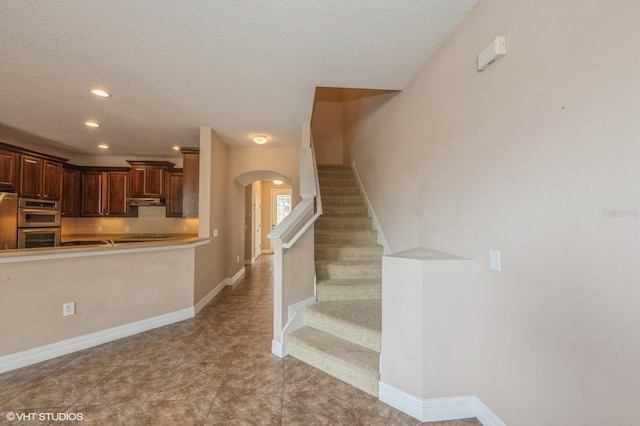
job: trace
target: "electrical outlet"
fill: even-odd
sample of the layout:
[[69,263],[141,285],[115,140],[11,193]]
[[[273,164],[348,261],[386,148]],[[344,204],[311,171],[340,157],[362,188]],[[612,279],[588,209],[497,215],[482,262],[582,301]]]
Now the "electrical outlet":
[[213,236],[216,237],[218,236],[218,229],[214,229],[213,232]]
[[490,250],[490,261],[489,266],[491,270],[497,271],[501,271],[501,256],[500,251],[494,250]]
[[237,256],[237,262],[240,262],[240,256]]
[[97,226],[97,232],[102,232],[103,229],[102,226]]
[[63,304],[63,316],[66,316],[75,315],[75,302],[71,302]]
[[130,228],[129,226],[125,226],[124,228],[124,232],[126,233],[130,232]]

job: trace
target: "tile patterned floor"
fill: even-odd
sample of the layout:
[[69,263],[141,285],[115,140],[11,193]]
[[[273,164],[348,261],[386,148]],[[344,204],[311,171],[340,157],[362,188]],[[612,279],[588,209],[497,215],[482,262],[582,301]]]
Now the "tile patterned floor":
[[[195,318],[0,375],[0,425],[36,424],[71,425],[337,425],[415,425],[421,423],[366,394],[318,370],[290,357],[281,359],[271,354],[273,280],[271,256],[263,256],[253,267],[248,268],[243,282],[226,288]],[[474,426],[481,425],[475,418],[456,421],[428,423],[435,426]],[[81,414],[83,421],[48,421],[45,413],[63,413],[70,419]],[[36,413],[34,421],[7,420],[8,413]],[[41,422],[39,413],[44,413],[45,419]]]

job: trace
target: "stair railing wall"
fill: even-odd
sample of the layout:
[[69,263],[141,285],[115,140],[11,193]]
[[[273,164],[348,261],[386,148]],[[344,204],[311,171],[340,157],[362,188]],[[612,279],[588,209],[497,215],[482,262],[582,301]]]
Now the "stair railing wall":
[[300,195],[302,199],[294,208],[291,213],[280,222],[268,236],[273,241],[274,251],[274,335],[272,345],[272,353],[284,357],[288,352],[285,335],[302,326],[303,320],[301,310],[306,306],[315,302],[314,222],[322,213],[317,168],[311,136],[310,125],[302,125],[302,141],[300,151]]

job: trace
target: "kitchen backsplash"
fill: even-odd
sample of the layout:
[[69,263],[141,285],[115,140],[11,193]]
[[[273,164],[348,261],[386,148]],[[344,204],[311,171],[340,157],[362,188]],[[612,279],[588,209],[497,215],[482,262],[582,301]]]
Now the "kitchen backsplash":
[[165,207],[138,207],[138,217],[124,218],[74,218],[62,217],[62,235],[81,234],[114,234],[133,233],[138,234],[142,233],[147,234],[159,233],[166,234],[198,234],[198,218],[169,218],[165,217],[166,211]]

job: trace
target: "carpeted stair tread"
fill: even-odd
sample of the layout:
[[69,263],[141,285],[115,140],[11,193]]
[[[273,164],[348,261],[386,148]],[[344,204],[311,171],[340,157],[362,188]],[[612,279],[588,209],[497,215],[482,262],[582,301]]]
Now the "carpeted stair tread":
[[318,301],[342,300],[356,300],[381,299],[381,278],[352,278],[350,279],[317,279],[317,297]]
[[323,206],[323,217],[368,217],[368,208],[364,205],[360,205],[356,206]]
[[381,259],[351,259],[347,260],[316,260],[315,262],[317,279],[330,279],[353,278],[380,278],[382,274],[382,263]]
[[333,195],[329,196],[322,196],[322,206],[359,206],[364,205],[364,197],[361,195],[351,195],[347,196],[337,195]]
[[383,247],[377,244],[369,243],[371,244],[361,244],[357,245],[349,244],[315,244],[315,260],[343,260],[360,259],[381,258],[383,251]]
[[372,219],[366,216],[337,216],[327,217],[321,216],[315,223],[315,229],[322,230],[336,229],[337,230],[368,230],[372,228]]
[[381,348],[381,300],[372,300],[326,301],[309,306],[305,313],[305,324],[312,327],[365,347],[379,352]]
[[378,397],[379,365],[379,352],[369,349],[314,328],[305,326],[289,335],[289,351],[291,355],[352,385],[374,396]]
[[377,238],[377,232],[372,230],[360,230],[347,232],[339,230],[327,230],[315,229],[314,236],[316,244],[372,244],[376,242]]

